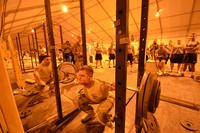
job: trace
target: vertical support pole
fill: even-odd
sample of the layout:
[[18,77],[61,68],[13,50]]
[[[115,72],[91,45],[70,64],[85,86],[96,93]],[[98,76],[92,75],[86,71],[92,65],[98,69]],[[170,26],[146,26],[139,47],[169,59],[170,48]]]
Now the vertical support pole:
[[24,64],[23,55],[22,51],[22,47],[21,43],[20,34],[18,32],[18,42],[20,55],[21,59],[20,57],[20,61],[22,65],[22,70],[25,71]]
[[28,39],[29,51],[31,55],[31,60],[32,68],[34,68],[33,63],[32,55],[31,50],[30,39],[28,34]]
[[127,69],[127,46],[129,42],[128,35],[128,26],[129,4],[129,0],[117,0],[116,3],[116,8],[117,6],[116,13],[116,20],[115,24],[116,28],[116,69],[115,84],[116,88],[115,95],[116,96],[115,101],[115,113],[116,117],[115,124],[115,133],[124,133],[125,131],[125,121],[126,101],[126,93]]
[[84,0],[80,0],[80,10],[81,24],[82,37],[82,41],[83,53],[83,64],[86,65],[87,65],[87,54],[86,39],[85,24],[85,17],[84,4]]
[[[61,49],[63,45],[63,40],[62,27],[63,26],[59,25],[60,32],[61,44]],[[63,59],[63,63],[65,61],[64,56],[64,52],[62,52]]]
[[63,36],[62,31],[62,27],[63,26],[59,25],[60,33],[61,43],[61,47],[63,44]]
[[21,70],[23,70],[22,65],[21,59],[19,46],[18,37],[16,37],[16,42],[17,46],[18,54],[19,61]]
[[[142,78],[144,73],[144,65],[145,57],[146,41],[148,25],[148,7],[149,3],[147,2],[150,0],[142,0],[141,17],[141,21],[140,34],[140,38],[139,55],[138,72],[137,87],[139,87],[141,83]],[[135,119],[135,121],[136,133],[141,133],[142,127],[142,116],[140,116],[141,112],[136,108]],[[136,99],[136,106],[137,108],[138,106],[138,97],[139,99],[138,95],[139,95],[137,92]]]
[[39,50],[38,46],[37,33],[36,29],[34,28],[35,41],[36,47],[38,58],[39,61]]
[[[35,63],[37,67],[36,53],[36,50],[34,40],[34,35],[32,33],[32,40],[33,48],[35,56],[34,55],[35,59]],[[35,31],[34,30],[34,32],[35,32]]]
[[61,102],[60,91],[59,87],[59,83],[57,69],[56,59],[55,48],[55,44],[53,32],[52,22],[51,15],[50,0],[44,0],[45,6],[45,10],[47,26],[48,35],[50,46],[50,52],[52,63],[53,73],[55,88],[56,97],[56,101],[58,116],[59,120],[61,120],[63,118]]
[[46,50],[46,54],[49,55],[48,52],[47,40],[46,33],[45,23],[43,23],[43,26],[44,38]]

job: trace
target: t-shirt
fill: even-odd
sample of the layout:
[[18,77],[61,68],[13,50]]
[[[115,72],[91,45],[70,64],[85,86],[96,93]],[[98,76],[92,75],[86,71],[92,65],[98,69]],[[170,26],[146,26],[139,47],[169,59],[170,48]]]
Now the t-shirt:
[[84,87],[83,89],[85,94],[92,102],[97,103],[98,103],[108,98],[109,94],[109,90],[111,90],[111,86],[107,83],[94,79],[94,83],[90,88],[86,88]]

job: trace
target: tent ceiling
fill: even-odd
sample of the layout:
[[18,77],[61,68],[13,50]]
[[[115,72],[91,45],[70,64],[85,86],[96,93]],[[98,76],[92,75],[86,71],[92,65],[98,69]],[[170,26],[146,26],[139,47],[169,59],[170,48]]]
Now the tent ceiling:
[[[148,39],[176,39],[180,38],[185,39],[193,33],[200,34],[200,0],[149,0],[148,35]],[[1,27],[2,31],[1,34],[4,38],[9,34],[15,35],[18,33],[25,33],[31,34],[31,29],[34,28],[40,27],[45,20],[44,0],[2,0],[1,5],[1,19],[5,21],[1,21]],[[115,40],[115,29],[113,23],[116,17],[116,0],[85,0],[85,16],[86,32],[87,42],[93,41],[97,41],[110,43],[110,42]],[[54,29],[54,34],[56,42],[59,43],[60,41],[60,34],[59,25],[62,25],[63,31],[63,37],[64,41],[68,40],[72,42],[76,41],[76,36],[81,35],[81,27],[79,1],[77,0],[51,0],[51,10]],[[129,6],[129,34],[134,35],[135,39],[139,40],[140,28],[141,6],[141,0],[130,0]],[[61,9],[62,4],[67,5],[69,9],[68,13],[63,13]],[[157,11],[160,11],[160,17],[156,17],[155,15]]]

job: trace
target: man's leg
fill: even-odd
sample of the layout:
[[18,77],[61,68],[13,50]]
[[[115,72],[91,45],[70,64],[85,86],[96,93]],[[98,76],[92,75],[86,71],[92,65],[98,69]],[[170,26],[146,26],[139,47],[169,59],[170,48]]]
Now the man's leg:
[[85,123],[95,118],[95,113],[93,108],[90,104],[90,100],[84,95],[86,94],[80,94],[80,95],[78,99],[78,105],[81,111],[85,111],[83,112],[87,113],[87,116],[80,121],[83,123]]
[[99,122],[104,125],[110,126],[112,125],[109,125],[109,122],[111,122],[111,119],[112,115],[110,114],[109,113],[112,108],[114,104],[114,101],[109,99],[108,99],[104,101],[99,104],[99,106],[98,106],[96,111]]

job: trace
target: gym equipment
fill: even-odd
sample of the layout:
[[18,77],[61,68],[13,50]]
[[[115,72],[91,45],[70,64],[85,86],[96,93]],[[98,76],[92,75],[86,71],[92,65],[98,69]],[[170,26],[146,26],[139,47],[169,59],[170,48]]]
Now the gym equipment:
[[76,73],[78,70],[78,68],[73,64],[69,62],[65,62],[61,63],[58,67],[58,70],[59,80],[61,83],[66,84],[74,81],[76,77]]

